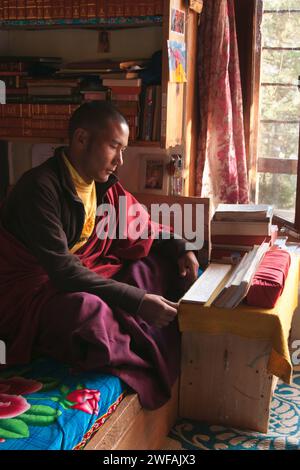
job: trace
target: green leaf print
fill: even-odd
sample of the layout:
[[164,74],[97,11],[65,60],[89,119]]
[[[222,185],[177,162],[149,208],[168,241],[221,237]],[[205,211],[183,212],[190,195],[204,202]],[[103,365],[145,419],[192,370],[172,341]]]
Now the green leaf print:
[[1,419],[0,422],[0,438],[8,439],[9,438],[24,438],[29,436],[29,432],[28,425],[22,420],[18,418],[11,418],[7,419]]
[[55,422],[60,415],[61,415],[61,411],[46,405],[32,405],[30,409],[25,413],[23,413],[20,417],[26,424],[36,426],[47,426]]

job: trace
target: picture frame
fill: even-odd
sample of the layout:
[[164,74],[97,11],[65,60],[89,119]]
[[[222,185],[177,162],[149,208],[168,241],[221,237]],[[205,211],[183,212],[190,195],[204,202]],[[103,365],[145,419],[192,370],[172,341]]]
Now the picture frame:
[[146,193],[161,194],[168,194],[168,176],[166,166],[167,161],[165,156],[160,154],[144,154],[140,156],[140,167],[139,188],[140,192]]
[[174,8],[171,8],[171,14],[170,31],[173,33],[179,34],[180,36],[184,36],[185,32],[185,11]]

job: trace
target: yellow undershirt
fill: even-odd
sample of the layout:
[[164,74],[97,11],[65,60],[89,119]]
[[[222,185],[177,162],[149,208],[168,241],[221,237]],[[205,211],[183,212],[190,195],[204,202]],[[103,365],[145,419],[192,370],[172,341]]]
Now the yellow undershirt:
[[84,181],[70,162],[67,157],[63,153],[63,158],[72,178],[77,193],[79,197],[82,201],[84,206],[85,212],[85,219],[84,224],[81,235],[79,240],[70,250],[71,254],[72,253],[76,252],[79,248],[85,244],[91,235],[93,231],[95,225],[96,209],[97,205],[96,192],[95,181],[89,184]]

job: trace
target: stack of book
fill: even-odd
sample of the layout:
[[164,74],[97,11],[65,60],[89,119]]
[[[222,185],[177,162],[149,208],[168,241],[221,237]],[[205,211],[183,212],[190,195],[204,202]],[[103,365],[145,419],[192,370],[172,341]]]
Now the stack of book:
[[252,280],[264,255],[270,248],[269,243],[261,243],[263,244],[254,246],[252,250],[245,254],[239,262],[235,265],[216,263],[211,263],[208,267],[181,299],[181,302],[188,303],[197,303],[208,307],[213,306],[221,308],[236,308],[245,298],[251,285]]
[[[148,59],[137,59],[128,61],[95,59],[89,59],[91,60],[77,61],[64,64],[57,72],[57,75],[62,76],[74,76],[97,75],[103,78],[137,78],[137,76],[125,77],[120,75],[126,73],[135,73],[148,65],[149,61]],[[121,74],[116,77],[108,75],[109,74]]]
[[27,56],[23,57],[9,56],[0,56],[0,80],[4,81],[6,86],[6,101],[9,102],[20,100],[22,97],[27,95],[26,79],[31,75],[34,70],[38,70],[42,72],[46,70],[54,70],[61,60],[60,58],[54,57],[39,57]]
[[[47,121],[32,122],[27,119],[31,109],[30,105],[79,105],[87,101],[102,100],[111,100],[127,120],[130,130],[130,142],[138,139],[149,141],[160,141],[161,105],[161,85],[142,86],[142,79],[138,77],[139,71],[145,70],[149,62],[149,59],[136,59],[128,61],[112,60],[88,60],[56,66],[53,71],[54,65],[62,61],[58,58],[45,58],[23,57],[24,61],[19,61],[14,57],[7,57],[0,65],[0,78],[4,80],[8,91],[6,105],[1,106],[0,129],[0,137],[20,137],[24,136],[43,137],[47,136],[46,131]],[[49,123],[49,129],[54,135],[56,129],[58,138],[67,138],[67,122],[56,122],[50,118]],[[45,68],[47,61],[53,66],[49,68],[49,75],[45,69],[41,69],[41,62]],[[35,62],[39,62],[39,68],[32,67]],[[18,106],[9,106],[13,104]]]
[[0,80],[4,82],[6,87],[6,101],[8,102],[15,97],[21,97],[27,95],[27,91],[25,79],[29,74],[25,71],[17,71],[5,70],[2,66],[6,64],[0,64],[1,69],[0,70]]
[[212,246],[211,261],[230,262],[235,263],[241,259],[243,255],[252,249],[255,244],[260,244],[263,242],[267,242],[272,245],[277,237],[278,229],[277,225],[272,225],[273,207],[269,205],[239,204],[219,204],[216,210],[211,223],[211,236]]
[[66,138],[69,117],[81,101],[81,97],[74,94],[78,81],[66,82],[42,78],[38,80],[31,78],[34,72],[43,73],[53,72],[62,59],[55,57],[16,57],[9,56],[0,58],[0,79],[6,83],[6,104],[0,106],[0,137],[33,137]]

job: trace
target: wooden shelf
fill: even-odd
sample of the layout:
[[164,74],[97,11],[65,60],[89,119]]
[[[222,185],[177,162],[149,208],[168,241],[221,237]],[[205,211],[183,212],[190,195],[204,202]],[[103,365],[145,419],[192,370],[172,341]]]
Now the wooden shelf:
[[23,136],[25,137],[19,136],[21,137],[0,136],[0,140],[12,142],[22,142],[43,143],[60,143],[65,144],[63,143],[68,143],[68,139],[58,138],[37,137],[29,137]]
[[93,29],[111,29],[134,28],[153,26],[157,25],[158,26],[162,25],[163,17],[159,14],[154,16],[126,17],[94,18],[90,18],[85,20],[81,19],[49,19],[26,20],[9,20],[0,22],[0,30],[6,30],[10,29],[21,30],[28,29],[32,30],[49,29],[79,28],[80,29],[84,28]]

